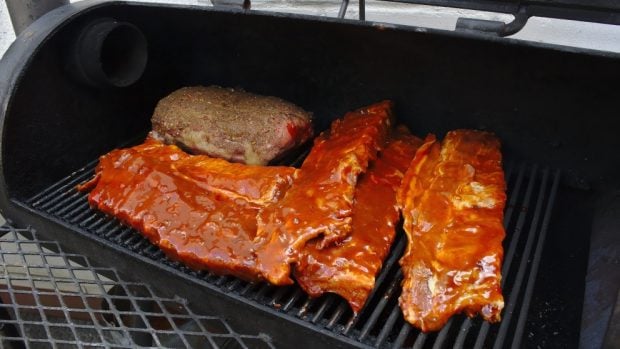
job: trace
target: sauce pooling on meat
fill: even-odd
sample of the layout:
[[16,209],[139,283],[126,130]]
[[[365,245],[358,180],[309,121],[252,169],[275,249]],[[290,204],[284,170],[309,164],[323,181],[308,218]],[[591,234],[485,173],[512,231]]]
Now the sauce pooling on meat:
[[147,139],[143,144],[127,149],[115,150],[101,157],[94,180],[82,186],[82,190],[94,187],[89,196],[90,204],[108,214],[112,215],[141,232],[153,243],[157,245],[171,258],[182,262],[196,269],[206,269],[219,274],[229,274],[248,280],[259,280],[264,279],[256,266],[254,237],[256,233],[256,216],[260,208],[277,200],[291,184],[297,170],[289,167],[264,167],[235,164],[205,156],[190,156],[175,146],[167,146],[154,139]]
[[480,313],[484,319],[493,322],[499,321],[504,302],[500,287],[503,252],[502,244],[505,234],[502,222],[505,202],[505,183],[501,163],[500,143],[492,133],[470,130],[459,130],[449,132],[441,145],[430,135],[417,152],[404,178],[398,197],[404,219],[404,226],[409,242],[405,253],[400,262],[404,276],[402,293],[399,301],[406,320],[424,331],[438,330],[456,313],[464,312],[470,317]]
[[329,131],[322,134],[315,140],[312,150],[303,163],[295,181],[280,201],[259,211],[257,239],[259,246],[256,251],[262,272],[272,284],[280,285],[292,283],[290,264],[297,262],[300,250],[309,240],[322,236],[316,246],[321,248],[343,239],[350,233],[353,199],[358,176],[366,170],[369,162],[376,157],[377,152],[384,143],[391,123],[391,102],[386,101],[346,114],[344,118],[333,122]]
[[384,142],[390,124],[391,102],[383,102],[346,115],[344,119],[335,121],[330,130],[321,136],[300,170],[289,167],[271,167],[243,165],[204,156],[186,154],[179,147],[166,145],[153,138],[136,147],[113,151],[101,157],[94,180],[84,185],[84,190],[94,187],[89,196],[89,201],[92,205],[134,227],[160,247],[170,256],[198,269],[207,269],[222,274],[232,274],[248,280],[267,280],[275,284],[290,284],[290,264],[296,261],[295,250],[320,234],[324,234],[326,242],[344,238],[350,232],[351,208],[358,175],[364,171]]
[[301,257],[295,269],[295,278],[303,289],[312,296],[316,297],[326,292],[335,292],[347,300],[355,313],[360,311],[375,285],[375,277],[380,270],[383,262],[394,240],[396,226],[400,218],[399,210],[396,206],[396,194],[404,174],[422,140],[411,135],[406,128],[400,127],[391,135],[386,147],[370,165],[368,171],[361,176],[355,191],[355,202],[353,206],[351,234],[339,244],[320,250],[315,241],[311,241],[303,248]]

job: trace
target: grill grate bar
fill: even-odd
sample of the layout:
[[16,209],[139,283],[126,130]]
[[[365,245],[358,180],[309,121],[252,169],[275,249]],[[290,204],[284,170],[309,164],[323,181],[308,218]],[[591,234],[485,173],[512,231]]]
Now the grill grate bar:
[[378,286],[381,285],[386,278],[397,265],[397,262],[404,251],[406,247],[407,241],[404,233],[401,229],[397,229],[397,233],[396,242],[392,252],[382,267],[382,269],[375,281],[376,282],[375,287],[370,295],[368,299],[372,299],[375,295],[378,289]]
[[[519,195],[526,171],[526,166],[524,163],[519,169],[514,187],[508,193],[509,200],[504,219],[504,228],[508,233],[508,228],[513,216]],[[511,242],[503,262],[502,274],[504,277],[502,282],[506,281],[507,272],[512,261],[519,236],[519,233],[510,235]],[[455,342],[454,348],[463,348],[467,336],[471,327],[473,319],[467,317],[461,326]],[[529,181],[523,203],[528,203],[533,189],[533,181]],[[521,213],[518,219],[521,220],[522,215],[524,218],[524,211],[520,209]],[[532,173],[532,178],[534,178]]]
[[73,218],[69,219],[69,221],[73,224],[80,221],[91,212],[89,204],[86,202],[82,202],[79,206],[72,214]]
[[399,268],[385,293],[384,297],[382,297],[377,305],[376,305],[358,337],[359,341],[364,340],[376,323],[392,294],[396,291],[397,287],[400,283],[402,276],[402,272]]
[[120,228],[120,225],[118,225],[118,221],[115,219],[110,219],[103,225],[96,229],[97,234],[99,235],[106,231],[110,231],[112,229]]
[[417,336],[413,346],[413,349],[421,349],[423,348],[427,338],[427,334],[423,332],[419,332],[419,335]]
[[102,230],[102,227],[106,226],[110,221],[109,217],[104,214],[99,214],[101,215],[96,216],[94,221],[91,222],[87,228],[91,231],[97,232]]
[[[124,229],[128,228],[120,224],[115,226],[114,227],[106,232],[103,232],[102,230],[101,234],[106,238],[110,238],[114,235],[115,235],[120,231],[123,229]],[[158,251],[161,251],[159,248]]]
[[436,338],[432,348],[434,349],[438,349],[443,348],[444,344],[446,340],[450,329],[455,319],[455,317],[451,317],[449,320],[439,332]]
[[47,211],[51,213],[56,214],[56,210],[60,208],[73,200],[79,199],[80,194],[74,190],[69,190],[62,193],[55,197],[51,200],[47,202],[42,204],[39,208]]
[[402,348],[404,343],[412,329],[412,328],[408,323],[404,323],[401,327],[401,328],[393,344],[393,348]]
[[253,285],[252,283],[248,283],[244,286],[246,287],[243,287],[239,293],[241,295],[245,295],[249,290],[249,289],[253,287]]
[[104,215],[98,212],[89,211],[90,215],[79,223],[78,224],[79,226],[84,227],[88,227],[92,226],[93,222],[100,218],[104,216]]
[[[80,205],[83,205],[83,201],[79,199],[74,200],[70,201],[70,203],[65,206],[60,208],[55,214],[64,218],[67,218],[72,216],[75,212],[74,208],[77,207],[78,211],[80,207]],[[86,197],[88,195],[86,194],[81,194]],[[71,211],[68,214],[67,211]]]
[[280,287],[275,292],[270,304],[277,307],[280,306],[279,300],[291,289],[288,287]]
[[397,302],[392,308],[390,314],[377,338],[375,342],[375,346],[380,347],[384,344],[394,325],[401,313],[400,307]]
[[334,329],[334,327],[337,323],[347,311],[349,307],[347,303],[343,301],[339,305],[334,313],[327,323],[326,328],[330,329]]
[[[502,267],[502,275],[507,275],[510,268],[514,259],[514,256],[518,242],[519,242],[522,231],[525,224],[528,211],[526,206],[522,206],[518,218],[516,227],[513,232],[508,250],[504,263]],[[531,197],[535,184],[536,173],[538,169],[537,166],[534,166],[531,171],[530,177],[530,181],[527,188],[524,200],[525,205],[529,205]],[[507,278],[503,278],[501,284],[502,288],[505,284]],[[539,196],[539,202],[543,198]]]
[[549,202],[545,210],[543,221],[539,235],[539,237],[532,262],[532,265],[528,279],[523,301],[519,315],[517,326],[515,332],[515,336],[513,337],[512,348],[521,348],[521,343],[522,335],[524,331],[525,322],[532,297],[533,290],[539,265],[548,228],[551,215],[551,211],[554,206],[560,180],[560,172],[556,170],[554,177]]
[[337,298],[334,294],[328,294],[324,301],[322,302],[317,310],[311,320],[314,323],[316,323],[323,318],[323,315],[328,308],[335,302]]
[[302,317],[304,317],[312,305],[315,301],[315,299],[311,298],[308,296],[306,296],[306,300],[303,305],[302,305],[298,311],[297,316]]
[[[547,180],[549,173],[548,169],[543,170],[543,181],[536,204],[534,216],[530,230],[527,239],[520,265],[513,285],[508,298],[507,304],[504,310],[503,321],[501,322],[499,331],[493,348],[500,348],[503,344],[504,338],[512,317],[513,312],[517,302],[517,297],[519,296],[521,285],[526,269],[528,263],[528,259],[533,242],[536,237],[536,231],[541,209],[543,204],[543,200],[547,185]],[[488,322],[484,322],[481,327],[475,345],[476,348],[483,348],[490,326]]]
[[131,233],[132,231],[130,227],[126,227],[125,229],[121,230],[120,234],[116,235],[118,236],[113,237],[113,240],[117,242],[117,243],[121,243],[125,239],[127,235]]
[[217,281],[216,279],[215,284],[219,286],[223,286],[226,282],[229,279],[227,278],[229,277],[221,275],[223,276],[215,276],[217,277]]
[[303,294],[303,292],[301,289],[297,288],[290,298],[287,300],[282,308],[283,310],[288,311],[294,304]]
[[130,247],[134,250],[139,252],[144,253],[146,252],[145,246],[148,242],[148,240],[144,239],[140,239],[132,246]]
[[[254,298],[256,300],[260,300],[269,289],[274,287],[267,283],[262,283],[258,291],[258,292],[255,293]],[[226,280],[226,277],[222,277],[223,280]],[[222,284],[218,285],[221,286],[221,285]]]
[[56,193],[64,190],[70,187],[73,187],[88,178],[88,175],[91,174],[98,163],[98,158],[89,163],[81,169],[64,178],[30,198],[27,202],[34,206],[37,206],[39,202],[47,201],[51,197],[56,195]]
[[469,331],[471,328],[472,324],[472,320],[468,317],[462,324],[460,328],[459,333],[455,341],[454,347],[455,349],[459,349],[464,347],[465,340]]
[[238,286],[242,284],[242,281],[239,279],[234,279],[231,283],[227,288],[228,291],[234,291],[237,287]]

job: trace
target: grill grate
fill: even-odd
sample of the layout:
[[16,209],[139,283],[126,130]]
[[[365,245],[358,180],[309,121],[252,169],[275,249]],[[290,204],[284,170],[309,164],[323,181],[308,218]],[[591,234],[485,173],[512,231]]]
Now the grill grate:
[[232,277],[218,276],[205,271],[195,272],[174,261],[167,259],[163,253],[135,231],[89,207],[86,194],[77,192],[74,186],[92,176],[97,161],[94,161],[51,186],[28,201],[29,207],[70,224],[82,231],[108,240],[132,252],[146,257],[216,286],[224,293],[234,293],[254,302],[272,307],[284,318],[294,317],[303,320],[318,331],[325,331],[357,341],[361,346],[385,347],[438,348],[449,345],[458,348],[504,347],[510,344],[519,348],[546,233],[560,180],[560,172],[534,165],[507,163],[505,171],[508,188],[508,199],[504,223],[507,234],[504,244],[505,254],[503,269],[503,290],[506,302],[502,323],[491,325],[477,318],[471,319],[461,316],[454,316],[443,329],[437,333],[424,334],[404,321],[398,303],[402,275],[398,262],[406,245],[404,234],[399,234],[378,278],[376,287],[365,307],[357,317],[353,315],[345,301],[334,295],[328,295],[312,300],[298,286],[276,287],[265,284],[251,284]]
[[87,258],[78,254],[64,253],[58,243],[39,239],[32,229],[18,229],[8,226],[1,226],[0,234],[0,348],[21,348],[98,347],[133,348],[137,346],[223,348],[274,348],[268,336],[260,334],[255,336],[238,334],[223,320],[218,317],[201,315],[193,312],[182,299],[160,298],[149,285],[143,283],[127,282],[120,278],[115,269],[93,267]]

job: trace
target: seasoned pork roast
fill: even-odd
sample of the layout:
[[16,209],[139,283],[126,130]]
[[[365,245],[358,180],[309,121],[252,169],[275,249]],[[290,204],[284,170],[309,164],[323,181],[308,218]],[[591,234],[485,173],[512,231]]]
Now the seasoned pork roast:
[[152,117],[152,125],[156,135],[169,144],[177,144],[196,154],[205,154],[247,164],[264,165],[306,141],[312,136],[311,114],[296,106],[279,98],[252,94],[239,89],[232,89],[215,86],[182,87],[159,101]]

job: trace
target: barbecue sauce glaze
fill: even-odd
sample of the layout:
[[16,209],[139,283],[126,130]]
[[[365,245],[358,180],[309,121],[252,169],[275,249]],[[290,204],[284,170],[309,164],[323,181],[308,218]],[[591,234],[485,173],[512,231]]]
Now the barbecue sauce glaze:
[[500,287],[503,252],[502,241],[505,235],[503,224],[503,214],[506,197],[504,176],[501,165],[500,141],[491,133],[470,130],[449,131],[441,146],[431,134],[419,149],[404,178],[398,197],[404,219],[403,225],[409,241],[406,251],[400,262],[404,276],[402,293],[399,301],[406,320],[424,331],[437,331],[456,313],[464,312],[470,317],[480,313],[484,319],[493,322],[499,321],[504,302]]

